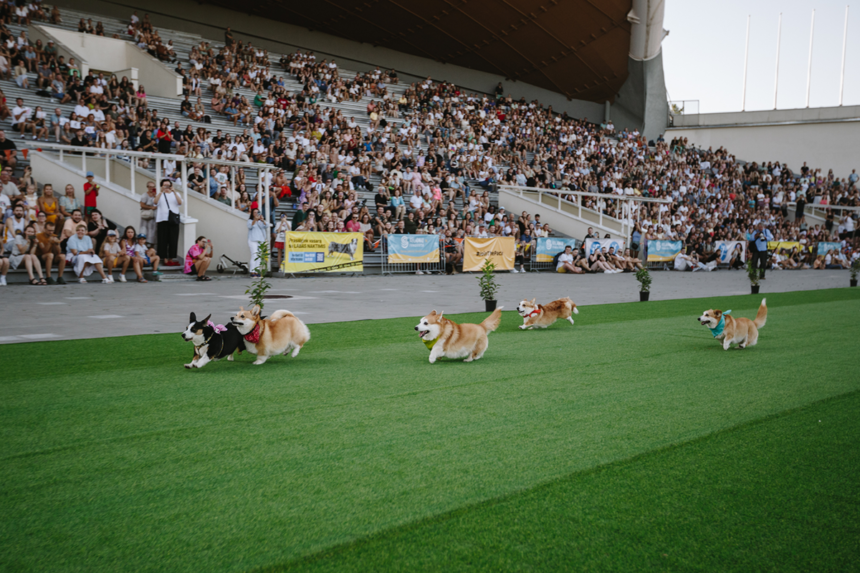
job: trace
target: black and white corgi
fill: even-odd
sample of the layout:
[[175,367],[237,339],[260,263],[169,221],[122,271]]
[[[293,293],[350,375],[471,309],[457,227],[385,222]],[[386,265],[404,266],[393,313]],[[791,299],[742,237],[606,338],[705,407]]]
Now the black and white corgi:
[[226,357],[229,361],[233,361],[233,355],[237,350],[240,354],[245,348],[245,342],[244,338],[233,324],[229,324],[225,327],[216,328],[209,320],[212,314],[199,321],[193,311],[190,315],[190,322],[181,336],[187,341],[191,341],[194,345],[194,356],[191,363],[185,364],[185,368],[201,368],[211,360],[217,360]]

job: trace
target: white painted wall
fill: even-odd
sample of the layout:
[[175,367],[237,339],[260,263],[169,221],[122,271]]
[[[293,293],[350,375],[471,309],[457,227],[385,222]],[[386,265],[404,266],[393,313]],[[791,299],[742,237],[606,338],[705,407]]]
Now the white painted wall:
[[667,129],[664,137],[668,141],[676,137],[685,137],[696,146],[706,148],[723,146],[738,159],[757,162],[780,161],[796,171],[806,162],[810,167],[821,168],[826,173],[829,168],[840,178],[848,176],[853,168],[860,170],[860,121],[846,121],[765,125],[746,126],[742,125],[719,127],[688,127]]
[[136,75],[139,82],[144,85],[147,94],[162,97],[176,97],[182,94],[182,78],[158,60],[126,40],[91,35],[39,24],[30,24],[29,35],[34,38],[53,39],[66,50],[77,55],[77,59],[85,64],[81,71],[85,74],[90,69],[102,70],[127,76],[131,79]]

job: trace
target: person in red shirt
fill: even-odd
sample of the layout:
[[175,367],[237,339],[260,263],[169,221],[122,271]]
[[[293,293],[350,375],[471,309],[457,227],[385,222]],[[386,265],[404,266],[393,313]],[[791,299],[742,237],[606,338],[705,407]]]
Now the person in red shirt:
[[360,232],[360,225],[357,214],[352,214],[347,221],[345,227],[348,232]]
[[100,186],[94,182],[94,172],[88,171],[86,175],[87,180],[83,187],[85,198],[84,204],[85,206],[85,215],[89,215],[91,211],[95,210],[97,207],[97,199],[99,192]]

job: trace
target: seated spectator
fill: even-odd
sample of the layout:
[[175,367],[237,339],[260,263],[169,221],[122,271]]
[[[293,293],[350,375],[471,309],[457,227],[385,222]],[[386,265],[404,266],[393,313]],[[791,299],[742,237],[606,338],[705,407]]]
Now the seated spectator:
[[[38,245],[35,236],[36,235],[35,224],[31,222],[27,225],[22,233],[17,234],[11,244],[11,251],[9,255],[9,266],[12,270],[16,269],[23,263],[28,273],[31,285],[46,285],[47,283],[42,274],[42,267],[36,252]],[[34,275],[34,269],[38,278]]]
[[142,268],[147,265],[151,265],[153,270],[153,275],[160,276],[161,272],[157,270],[161,259],[156,253],[155,248],[147,247],[146,240],[146,235],[142,234],[138,234],[137,239],[137,243],[134,247],[135,256],[133,262],[140,267],[141,273],[138,277],[138,282],[144,283],[149,282],[142,278]]
[[101,277],[104,284],[108,284],[111,282],[104,273],[102,265],[102,261],[95,253],[92,240],[87,234],[87,226],[80,222],[75,229],[75,235],[69,238],[67,242],[66,258],[68,263],[72,264],[76,275],[82,284],[87,282],[85,277],[91,275],[94,270],[97,270]]
[[107,268],[107,277],[112,284],[114,281],[112,273],[115,267],[120,267],[121,271],[119,278],[120,282],[126,282],[125,274],[131,260],[127,255],[118,241],[118,233],[114,230],[109,230],[105,241],[102,245],[100,253],[105,265]]
[[[35,255],[44,263],[46,281],[48,285],[59,284],[61,285],[66,284],[62,275],[65,269],[66,261],[65,255],[61,250],[60,245],[61,239],[56,235],[55,222],[47,220],[45,224],[45,231],[36,234],[37,248]],[[58,262],[56,282],[51,276],[51,270],[55,260]]]
[[212,242],[201,235],[191,247],[186,255],[185,259],[184,274],[196,274],[196,281],[211,281],[211,277],[206,276],[206,271],[211,264],[213,249]]
[[556,268],[556,272],[563,273],[583,274],[583,270],[575,265],[575,255],[572,249],[571,245],[566,245],[564,251],[558,256],[558,260]]

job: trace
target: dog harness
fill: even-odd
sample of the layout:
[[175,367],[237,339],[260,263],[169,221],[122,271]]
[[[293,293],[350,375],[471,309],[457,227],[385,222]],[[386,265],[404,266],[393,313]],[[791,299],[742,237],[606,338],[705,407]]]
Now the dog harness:
[[728,310],[723,312],[721,318],[716,327],[710,329],[715,339],[716,338],[723,334],[725,326],[725,316],[730,314],[732,310]]
[[214,324],[210,319],[208,322],[207,320],[207,325],[213,328],[216,333],[218,333],[226,331],[228,329],[224,326],[219,324],[219,325]]
[[534,316],[539,315],[541,311],[540,308],[537,308],[523,318],[530,318]]
[[244,336],[245,340],[252,343],[256,344],[259,340],[261,335],[261,330],[260,325],[261,324],[257,323],[254,329],[249,333]]

